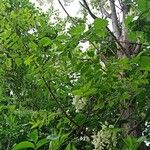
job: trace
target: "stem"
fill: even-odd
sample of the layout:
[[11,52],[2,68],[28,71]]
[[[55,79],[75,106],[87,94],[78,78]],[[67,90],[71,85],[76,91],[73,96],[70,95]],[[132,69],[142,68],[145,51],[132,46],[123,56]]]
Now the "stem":
[[58,1],[62,8],[70,19],[74,22],[73,18],[72,18],[64,7],[60,0],[58,0]]
[[67,119],[68,117],[68,121],[69,119],[71,123],[72,122],[75,126],[79,127],[79,125],[67,114],[63,107],[60,103],[55,95],[52,90],[50,86],[46,80],[43,76],[41,76],[45,84],[45,85],[47,88],[53,99],[57,104],[58,106],[66,117]]

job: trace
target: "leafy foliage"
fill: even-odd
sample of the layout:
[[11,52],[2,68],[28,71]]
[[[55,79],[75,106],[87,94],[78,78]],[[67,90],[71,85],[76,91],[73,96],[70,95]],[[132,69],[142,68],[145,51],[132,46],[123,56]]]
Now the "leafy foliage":
[[[75,20],[66,31],[66,25],[69,21],[65,19],[55,18],[55,24],[50,20],[54,12],[44,13],[37,9],[27,0],[0,0],[0,115],[0,150],[38,149],[67,150],[91,150],[97,147],[97,141],[102,141],[102,148],[117,150],[124,149],[122,150],[137,149],[149,138],[149,133],[148,124],[150,120],[150,105],[149,101],[150,97],[150,87],[149,83],[150,75],[150,57],[148,44],[150,43],[149,34],[149,12],[150,8],[148,0],[138,0],[134,12],[139,14],[138,20],[133,20],[134,16],[127,16],[125,23],[128,29],[128,36],[135,42],[137,39],[141,45],[141,51],[130,58],[124,57],[118,58],[114,55],[118,49],[116,44],[112,38],[106,27],[110,23],[105,19],[96,18],[92,24],[87,24],[85,18]],[[140,126],[144,136],[132,137],[125,132],[130,132]],[[129,122],[133,119],[137,121],[134,128],[130,129],[121,126],[125,123]],[[80,48],[79,44],[87,40],[90,44],[88,48],[84,53]],[[133,108],[134,111],[128,119],[122,116],[128,108]],[[103,55],[107,61],[102,61]],[[106,132],[108,136],[103,136]],[[104,125],[108,127],[104,129]],[[113,124],[113,128],[109,127]],[[104,139],[98,139],[99,137]]]

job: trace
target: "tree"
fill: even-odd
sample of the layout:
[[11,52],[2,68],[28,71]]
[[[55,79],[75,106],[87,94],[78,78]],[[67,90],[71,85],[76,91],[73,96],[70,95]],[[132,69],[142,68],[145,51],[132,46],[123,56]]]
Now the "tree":
[[[93,0],[89,2],[85,0],[80,1],[81,7],[85,12],[82,18],[74,18],[70,16],[62,2],[58,0],[60,5],[66,13],[68,17],[63,21],[53,9],[46,13],[42,12],[26,0],[0,0],[0,55],[1,59],[0,64],[1,79],[0,92],[0,111],[2,115],[0,117],[0,135],[2,140],[0,142],[0,149],[12,149],[14,150],[26,148],[37,149],[63,149],[70,150],[74,149],[87,150],[119,149],[127,150],[148,149],[145,144],[149,137],[150,108],[149,75],[150,68],[149,45],[150,40],[149,35],[149,30],[150,2],[147,0],[132,1],[128,0],[118,0],[118,3],[113,0],[104,1],[102,0]],[[78,44],[82,42],[89,42],[89,47],[84,53]],[[86,19],[88,14],[94,19],[93,23],[88,24]],[[66,23],[71,23],[70,27],[66,29]],[[92,8],[96,8],[99,12],[93,12]],[[55,18],[55,22],[51,22],[51,18]],[[112,30],[108,27],[111,22]]]

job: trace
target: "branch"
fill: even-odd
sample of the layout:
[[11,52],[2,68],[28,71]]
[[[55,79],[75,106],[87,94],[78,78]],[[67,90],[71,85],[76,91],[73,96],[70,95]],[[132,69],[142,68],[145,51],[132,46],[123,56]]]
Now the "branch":
[[60,0],[58,0],[58,1],[62,8],[70,19],[74,22],[73,18],[71,17],[63,5]]
[[[50,86],[42,74],[40,70],[39,72],[44,83],[47,88],[53,99],[61,110],[68,120],[74,124],[75,126],[80,127],[71,117],[71,116],[68,115],[63,107],[60,103],[55,95],[52,90]],[[23,41],[23,44],[26,50],[27,50],[27,54],[29,54],[28,48],[27,47],[25,43]],[[39,65],[34,61],[35,66],[38,68],[39,68]]]
[[87,0],[82,0],[84,5],[84,8],[86,8],[91,17],[94,19],[99,18],[93,14],[86,1]]
[[80,2],[79,2],[81,6],[85,8],[86,9],[87,9],[85,5]]
[[123,10],[122,7],[123,9],[122,0],[118,0],[119,4],[121,8],[121,10]]
[[138,54],[139,50],[140,52],[141,46],[140,44],[136,44],[136,46],[134,50],[133,49],[133,54]]
[[103,15],[104,16],[106,17],[104,18],[111,18],[111,14],[107,12],[107,11],[101,3],[99,6],[102,16],[102,19],[103,17],[104,19]]
[[60,103],[55,95],[52,90],[50,86],[44,77],[42,75],[43,82],[44,80],[45,85],[47,88],[53,99],[57,104],[58,106],[66,117],[67,118],[69,118],[67,119],[75,125],[75,126],[79,127],[79,125],[67,114],[63,107]]
[[53,100],[57,103],[58,106],[69,121],[73,123],[74,125],[78,127],[79,131],[79,133],[85,132],[83,133],[86,135],[91,139],[92,139],[90,133],[87,131],[85,131],[83,130],[84,126],[80,126],[72,119],[74,118],[70,118],[72,117],[68,115],[61,104],[60,103],[55,95],[52,90],[50,86],[47,82],[45,78],[42,76],[43,82],[44,80],[45,85],[47,88],[49,92],[52,96]]
[[[114,32],[110,32],[112,31],[107,27],[106,28],[111,35],[114,39],[118,45],[121,49],[122,52],[128,57],[130,57],[130,54],[126,52],[126,50],[122,45],[117,38],[113,33]],[[85,7],[83,8],[86,8],[88,12],[93,19],[97,19],[98,17],[93,14],[86,1],[87,0],[83,0],[84,5]]]

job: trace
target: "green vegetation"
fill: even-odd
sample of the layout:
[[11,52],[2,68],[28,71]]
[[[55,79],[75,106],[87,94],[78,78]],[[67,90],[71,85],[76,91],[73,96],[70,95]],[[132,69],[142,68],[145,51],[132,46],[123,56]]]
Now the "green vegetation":
[[[150,82],[150,1],[148,0],[140,0],[136,1],[128,0],[120,0],[124,15],[123,21],[115,20],[115,11],[112,11],[114,4],[114,0],[110,0],[110,7],[107,1],[93,0],[88,5],[85,0],[81,0],[81,5],[85,13],[83,18],[76,18],[68,17],[64,19],[59,18],[59,15],[54,11],[43,13],[26,0],[0,0],[0,150],[95,150],[144,150],[149,148],[145,145],[145,141],[149,142],[150,134]],[[100,7],[102,12],[107,11],[112,13],[99,17],[96,17],[92,11],[92,7],[98,9],[100,1],[105,7]],[[83,42],[89,42],[89,47],[85,52],[81,51],[79,44]],[[93,23],[87,24],[87,13],[93,18]],[[111,30],[107,27],[109,23],[108,18],[113,21]],[[71,24],[67,30],[66,27],[67,23]],[[49,21],[55,16],[55,21]],[[129,10],[126,12],[125,5]]]

